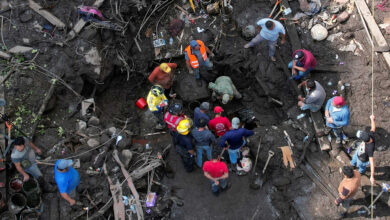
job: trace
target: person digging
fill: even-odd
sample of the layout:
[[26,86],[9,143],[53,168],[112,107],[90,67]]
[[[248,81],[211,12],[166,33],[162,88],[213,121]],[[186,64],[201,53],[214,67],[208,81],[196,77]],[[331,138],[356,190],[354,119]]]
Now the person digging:
[[197,84],[200,88],[202,86],[202,82],[200,78],[200,67],[203,66],[210,70],[213,68],[213,64],[210,60],[207,55],[209,53],[210,57],[214,57],[215,55],[214,54],[202,41],[198,40],[191,40],[190,45],[186,47],[185,51],[185,55],[186,65],[190,74],[195,74],[196,82],[197,80]]
[[312,70],[316,67],[317,63],[315,58],[311,52],[307,50],[301,49],[298,50],[294,51],[293,56],[293,60],[288,64],[288,68],[293,70],[292,71],[292,77],[294,80],[298,80],[307,76],[310,72]]
[[157,127],[155,128],[160,130],[165,128],[164,118],[164,109],[168,104],[168,100],[164,94],[164,89],[162,86],[158,85],[153,85],[147,97],[147,102],[149,110],[154,114],[158,121]]
[[75,198],[76,194],[75,190],[78,185],[80,181],[80,178],[78,173],[72,166],[74,161],[70,160],[60,159],[61,160],[57,160],[54,168],[55,180],[62,198],[69,202],[70,206],[72,206],[76,204],[76,200],[71,198]]
[[177,64],[173,63],[161,63],[160,66],[156,67],[150,75],[149,74],[148,80],[154,85],[161,85],[164,89],[165,95],[171,97],[169,98],[174,98],[177,96],[176,95],[173,91],[172,87],[174,79],[174,74],[177,67]]
[[218,100],[222,100],[222,104],[226,104],[233,99],[234,96],[237,100],[242,98],[242,96],[238,91],[234,85],[230,77],[226,76],[221,76],[216,79],[215,83],[210,82],[208,86],[208,88],[213,90],[212,96],[212,100],[214,101],[218,99]]
[[358,167],[360,174],[364,174],[368,165],[370,166],[371,175],[370,178],[370,182],[374,185],[376,181],[375,180],[374,176],[375,172],[375,162],[374,158],[375,146],[375,140],[374,135],[376,130],[375,117],[376,116],[372,115],[370,116],[371,126],[370,132],[363,131],[361,130],[357,131],[356,137],[357,137],[359,141],[360,141],[356,151],[353,156],[351,161],[351,165],[355,167]]
[[307,92],[307,94],[305,98],[303,98],[300,94],[298,97],[298,105],[302,111],[309,109],[312,112],[316,112],[320,110],[324,102],[326,97],[326,93],[324,89],[319,82],[310,79],[305,81],[304,81],[298,85],[298,88],[300,88],[304,85]]
[[36,163],[36,153],[41,155],[41,150],[34,144],[30,141],[25,138],[21,137],[17,137],[13,143],[14,147],[11,154],[11,160],[14,164],[17,170],[23,177],[23,181],[28,181],[30,177],[28,174],[31,174],[33,177],[41,182],[42,180],[42,174]]
[[227,166],[224,162],[221,162],[219,156],[220,156],[218,152],[214,150],[212,153],[212,159],[208,161],[205,162],[203,167],[204,175],[206,178],[210,180],[211,184],[211,188],[213,195],[218,196],[220,191],[222,191],[226,190],[230,188],[230,184],[227,180],[229,176],[229,172]]
[[248,43],[243,47],[246,48],[252,47],[256,45],[265,40],[268,42],[269,52],[269,56],[272,61],[275,62],[276,60],[275,56],[274,56],[278,39],[280,34],[282,35],[281,44],[285,44],[285,36],[286,38],[285,30],[282,24],[278,21],[268,18],[263,18],[265,19],[260,19],[257,23],[259,34],[258,34]]
[[356,193],[358,190],[361,180],[361,175],[358,171],[354,171],[352,167],[348,166],[343,166],[342,170],[344,177],[344,178],[341,182],[338,188],[338,191],[339,195],[334,202],[339,208],[340,204],[343,210],[339,213],[340,217],[345,217],[347,213],[351,203],[353,197]]
[[349,119],[350,113],[348,108],[344,100],[341,96],[335,96],[327,101],[327,103],[325,109],[326,126],[330,128],[334,133],[336,137],[336,144],[340,144],[341,142],[345,145],[348,140],[348,137],[344,134],[343,129],[343,127],[347,126],[349,123]]

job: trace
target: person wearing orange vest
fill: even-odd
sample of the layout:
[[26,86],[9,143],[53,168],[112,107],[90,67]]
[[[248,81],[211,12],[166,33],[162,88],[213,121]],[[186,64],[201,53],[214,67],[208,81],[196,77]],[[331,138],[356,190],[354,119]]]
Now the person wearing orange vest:
[[214,57],[214,53],[206,46],[205,46],[203,42],[199,40],[192,40],[185,50],[185,54],[186,64],[190,74],[195,74],[198,86],[202,86],[202,82],[200,79],[199,68],[202,66],[206,67],[208,70],[212,70],[213,64],[207,56],[208,53],[211,57]]

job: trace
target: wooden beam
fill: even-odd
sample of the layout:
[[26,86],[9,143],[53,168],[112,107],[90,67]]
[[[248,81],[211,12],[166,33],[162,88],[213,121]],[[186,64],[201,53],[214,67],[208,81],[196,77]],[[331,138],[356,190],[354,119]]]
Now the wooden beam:
[[[388,47],[386,40],[383,36],[368,7],[364,0],[355,0],[355,3],[359,10],[357,11],[361,12],[361,14],[366,22],[368,27],[370,31],[373,36],[373,40],[376,42],[379,47]],[[390,52],[383,52],[382,54],[387,64],[389,69],[390,69]]]
[[62,28],[61,29],[65,28],[65,24],[59,19],[55,16],[49,12],[43,9],[42,6],[41,6],[32,0],[29,0],[29,7],[34,10],[34,11],[42,16],[52,24],[58,28]]

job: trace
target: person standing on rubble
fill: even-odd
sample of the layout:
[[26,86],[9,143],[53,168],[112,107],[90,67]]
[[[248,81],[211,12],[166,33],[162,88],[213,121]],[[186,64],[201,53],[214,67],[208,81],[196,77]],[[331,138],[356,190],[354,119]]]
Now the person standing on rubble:
[[190,131],[191,126],[192,128],[192,123],[191,119],[187,118],[182,120],[181,120],[178,126],[177,125],[177,130],[178,134],[176,139],[175,140],[175,145],[176,151],[181,157],[184,167],[187,172],[192,172],[194,160],[195,152],[193,148],[191,135],[189,135]]
[[237,171],[237,161],[239,157],[240,159],[240,153],[241,147],[245,146],[246,142],[245,138],[253,135],[255,133],[252,131],[244,128],[240,128],[240,119],[236,117],[235,116],[232,120],[232,130],[226,132],[220,141],[219,146],[228,150],[232,170],[235,172]]
[[202,82],[200,78],[200,67],[203,66],[210,70],[213,68],[213,64],[210,60],[207,55],[209,53],[210,57],[214,57],[215,55],[214,54],[202,41],[198,40],[191,40],[190,45],[186,47],[185,51],[185,55],[186,65],[190,74],[195,74],[195,76],[197,83],[199,87],[202,86]]
[[175,143],[175,139],[177,138],[177,128],[179,124],[186,116],[183,114],[182,109],[182,105],[179,103],[172,103],[171,105],[170,103],[168,110],[164,115],[164,121],[167,125],[169,130],[169,132],[172,137],[173,143]]
[[376,130],[375,117],[374,115],[371,115],[370,118],[371,123],[371,127],[370,132],[359,130],[356,135],[359,140],[361,141],[357,147],[357,149],[353,156],[351,161],[351,165],[355,167],[357,166],[361,174],[364,174],[368,165],[370,166],[371,175],[370,177],[370,181],[374,186],[375,182],[375,177],[374,179],[375,169],[374,153],[375,151],[375,140],[374,135]]
[[42,174],[36,163],[36,157],[35,153],[41,154],[41,150],[34,144],[26,138],[21,137],[17,137],[13,142],[14,147],[11,154],[11,159],[15,166],[17,170],[23,177],[23,181],[28,181],[30,177],[28,173],[32,175],[36,179],[41,181]]
[[64,198],[72,207],[76,202],[76,200],[71,198],[75,198],[76,194],[75,195],[75,190],[78,185],[80,181],[80,178],[78,172],[72,167],[73,163],[73,161],[72,160],[60,159],[61,160],[57,160],[54,168],[55,180],[62,198]]
[[153,85],[147,97],[147,101],[149,109],[155,116],[158,120],[158,125],[157,123],[156,129],[164,129],[165,127],[164,118],[164,109],[168,104],[168,100],[164,94],[164,89],[162,86],[158,85]]
[[230,186],[230,185],[227,180],[229,175],[228,172],[229,172],[226,164],[225,163],[220,161],[219,155],[218,151],[214,150],[212,153],[212,158],[210,161],[206,161],[204,164],[203,169],[205,177],[209,179],[211,182],[212,193],[216,196],[218,196],[220,191],[222,191],[227,190]]
[[299,49],[293,52],[293,60],[288,64],[288,68],[293,70],[292,71],[292,77],[294,80],[298,80],[307,76],[310,72],[310,71],[314,69],[317,64],[316,60],[312,53],[310,51],[302,49]]
[[208,88],[213,90],[212,97],[213,102],[217,99],[222,100],[222,104],[226,104],[233,99],[234,96],[237,100],[242,98],[242,96],[238,91],[234,85],[230,77],[226,76],[221,76],[216,79],[215,83],[210,82],[208,86]]
[[150,82],[154,85],[160,85],[164,88],[165,94],[165,95],[170,97],[171,98],[177,97],[176,96],[176,95],[173,91],[172,87],[174,79],[174,74],[177,67],[177,64],[173,63],[161,63],[160,66],[156,67],[153,71],[149,76],[148,78]]
[[207,123],[207,125],[210,120],[210,118],[207,114],[209,110],[210,106],[211,105],[207,102],[202,102],[200,106],[195,108],[194,113],[194,121],[195,127],[199,127],[199,119],[204,118],[206,121]]
[[198,122],[198,126],[195,127],[192,131],[192,136],[194,139],[195,146],[197,154],[197,159],[196,163],[198,167],[202,167],[203,162],[202,157],[203,151],[205,151],[207,156],[208,160],[211,160],[212,152],[212,144],[216,142],[215,137],[210,130],[207,129],[207,120],[204,118],[200,118]]
[[345,145],[348,140],[348,137],[344,134],[343,129],[343,127],[347,126],[349,123],[350,112],[342,96],[335,96],[327,101],[327,103],[325,109],[326,126],[330,128],[334,133],[336,137],[336,144],[340,144],[341,142]]
[[226,132],[230,130],[231,126],[231,124],[228,118],[222,116],[223,108],[219,106],[217,106],[214,108],[215,118],[211,120],[210,120],[208,125],[209,129],[215,133],[215,135],[219,137],[224,135]]
[[344,174],[344,178],[341,182],[338,188],[339,195],[334,202],[337,206],[342,205],[343,211],[340,213],[341,217],[345,217],[347,213],[350,206],[350,204],[354,195],[355,195],[358,190],[361,180],[361,175],[358,171],[354,171],[352,167],[346,166],[344,166],[342,170],[343,174]]
[[298,105],[303,111],[308,109],[313,112],[316,112],[320,110],[324,102],[326,97],[326,93],[324,89],[319,82],[309,79],[305,81],[304,81],[298,85],[298,88],[300,88],[304,85],[307,92],[307,94],[305,98],[303,98],[300,94],[298,97]]
[[276,60],[275,56],[274,56],[278,38],[280,33],[282,35],[281,44],[285,44],[285,36],[286,38],[285,30],[282,24],[278,21],[268,18],[263,18],[265,19],[260,19],[257,23],[259,34],[258,34],[248,43],[243,47],[246,48],[252,47],[258,44],[264,40],[267,40],[269,48],[269,56],[272,61],[275,62]]

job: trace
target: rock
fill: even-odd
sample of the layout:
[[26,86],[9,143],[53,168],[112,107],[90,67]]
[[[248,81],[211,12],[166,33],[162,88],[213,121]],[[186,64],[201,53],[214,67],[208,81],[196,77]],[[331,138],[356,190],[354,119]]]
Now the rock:
[[342,32],[337,33],[333,34],[332,34],[328,36],[326,40],[332,42],[336,39],[340,38],[340,37],[342,34]]
[[114,127],[110,127],[108,130],[108,134],[111,136],[114,136],[112,135],[116,134],[116,130],[118,130]]
[[101,70],[100,66],[102,66],[101,61],[102,63],[102,59],[99,52],[96,47],[92,47],[85,55],[85,61],[90,64],[94,66],[94,73],[100,76]]
[[100,143],[98,139],[94,138],[91,138],[87,141],[87,145],[92,148],[97,147]]
[[121,155],[123,159],[124,160],[122,160],[125,167],[128,168],[129,164],[131,161],[133,154],[130,150],[126,149],[124,150],[122,150]]
[[328,32],[326,28],[320,24],[317,24],[313,26],[311,30],[311,35],[314,40],[321,41],[327,38],[328,34]]
[[23,23],[30,21],[33,17],[31,11],[29,10],[27,10],[25,11],[19,15],[20,21]]
[[385,28],[386,34],[390,35],[390,25],[389,25]]
[[101,133],[100,132],[99,128],[95,127],[88,127],[86,130],[86,134],[89,136],[97,136]]
[[350,1],[348,0],[334,0],[334,2],[339,3],[337,4],[344,5],[346,4]]
[[29,45],[31,42],[31,40],[27,38],[22,38],[24,44]]
[[352,39],[354,37],[354,33],[352,32],[346,32],[348,33],[344,33],[342,37],[345,39]]
[[102,144],[106,143],[105,146],[110,146],[111,144],[112,142],[113,144],[114,139],[113,139],[110,141],[109,142],[110,138],[107,134],[102,134],[100,138],[100,143],[102,143]]
[[18,45],[14,47],[9,50],[10,53],[15,54],[21,54],[32,51],[33,49],[34,48],[30,47],[21,46]]
[[79,132],[84,133],[87,127],[87,123],[84,121],[81,120],[77,122],[76,126],[76,130]]
[[120,149],[128,148],[131,144],[132,139],[131,138],[129,135],[125,134],[121,134],[122,138],[122,140],[118,143],[117,147]]
[[277,187],[284,186],[290,184],[291,182],[289,178],[281,176],[281,177],[274,178],[272,181],[272,184]]
[[308,29],[311,29],[312,28],[314,23],[314,19],[313,18],[311,19],[310,20],[308,24]]
[[338,15],[337,20],[338,21],[341,23],[342,23],[348,20],[349,16],[348,12],[346,11],[342,12],[342,13]]
[[347,45],[343,46],[338,49],[341,51],[349,52],[353,52],[355,51],[357,46],[356,45],[353,41],[353,40]]
[[256,33],[256,29],[254,25],[248,25],[242,30],[242,34],[245,39],[250,39],[254,37],[255,37]]
[[97,126],[101,123],[100,122],[99,118],[98,118],[94,116],[92,116],[88,121],[88,126]]

